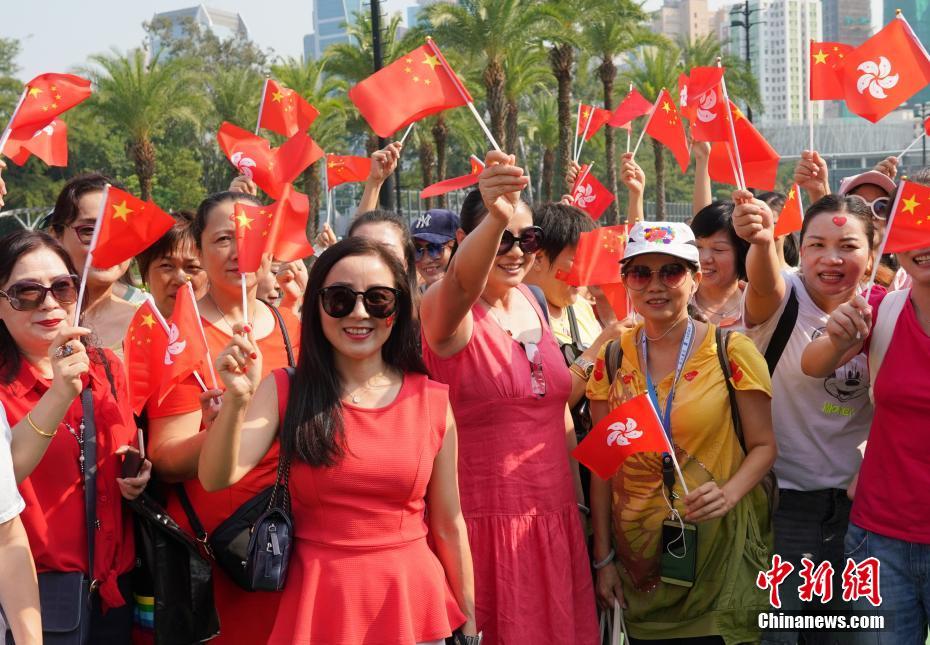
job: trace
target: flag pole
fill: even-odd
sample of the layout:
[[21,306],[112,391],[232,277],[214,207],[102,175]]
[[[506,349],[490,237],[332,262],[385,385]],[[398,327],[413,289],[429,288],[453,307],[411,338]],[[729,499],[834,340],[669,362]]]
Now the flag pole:
[[[814,152],[814,113],[813,111],[814,103],[811,97],[811,60],[813,39],[809,39],[809,46],[807,66],[807,83],[808,105],[809,145],[808,149]],[[807,29],[807,20],[805,20],[805,25]]]
[[414,127],[416,123],[417,122],[412,122],[407,128],[399,142],[402,146],[403,146],[408,136]]
[[[884,234],[876,256],[879,260],[884,253],[887,241],[890,235],[898,204],[904,191],[902,189],[903,181],[898,190],[894,201],[892,204],[890,214],[886,224]],[[874,263],[864,298],[868,302],[872,290],[880,263],[876,260]]]
[[483,119],[477,111],[470,96],[462,85],[460,81],[430,36],[426,36],[427,45],[436,56],[452,81],[460,95],[475,118],[494,149],[499,152],[503,152]]
[[[578,143],[578,126],[580,125],[582,105],[579,101],[576,116],[576,127],[574,131],[574,135],[573,152],[577,151]],[[573,158],[578,156],[573,154]]]
[[[736,168],[739,174],[734,177],[737,183],[737,187],[741,190],[745,190],[746,186],[743,172],[738,143],[736,137],[735,124],[724,77],[722,75],[721,80],[721,89],[726,106],[728,115],[735,159]],[[717,66],[722,67],[721,57],[717,57]]]
[[[630,151],[631,139],[632,123],[630,123],[627,131],[627,135],[626,152],[629,153]],[[634,83],[630,82],[629,87],[629,93],[632,93],[633,89],[633,84]]]
[[246,280],[246,273],[240,273],[241,292],[243,313],[242,318],[244,325],[248,323],[248,298]]
[[913,148],[925,137],[927,136],[926,131],[924,131],[910,144],[900,153],[898,154],[896,158],[898,162]]
[[332,189],[328,189],[327,192],[327,200],[326,225],[331,226],[333,212]]
[[660,91],[650,111],[647,119],[637,141],[632,153],[632,158],[635,158],[635,155],[643,139],[649,124],[657,109],[658,103],[663,93]]
[[[577,163],[582,149],[586,140],[592,120],[593,120],[594,112],[595,107],[593,105],[587,120],[584,131],[578,143],[574,158],[575,163]],[[576,130],[576,138],[577,136],[577,128]]]
[[575,184],[573,188],[581,185],[587,177],[590,172],[593,165],[594,165],[594,161],[586,166],[584,173],[577,178]]
[[0,154],[1,154],[12,132],[11,126],[26,98],[29,90],[28,83],[24,88],[24,89],[13,111],[10,119],[0,138]]
[[206,350],[206,358],[214,389],[218,389],[218,383],[215,372],[209,347],[203,326],[195,294],[189,278],[186,283],[186,288],[194,308],[196,318]]
[[256,127],[255,133],[257,136],[260,130],[260,126],[264,103],[265,101],[269,78],[266,77],[264,81],[261,96]]
[[79,326],[81,310],[85,296],[87,278],[92,262],[93,252],[97,244],[104,215],[110,186],[107,182],[104,187],[101,204],[100,212],[94,226],[94,230],[85,260],[75,309],[73,326]]

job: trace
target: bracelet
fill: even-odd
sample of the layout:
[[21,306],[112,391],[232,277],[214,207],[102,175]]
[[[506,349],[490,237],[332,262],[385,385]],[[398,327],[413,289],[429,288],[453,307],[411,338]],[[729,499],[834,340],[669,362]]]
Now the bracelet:
[[49,433],[43,431],[35,424],[31,418],[31,413],[27,413],[26,418],[27,422],[36,433],[41,436],[50,439],[54,437],[57,433],[57,427],[53,432]]
[[599,570],[604,568],[613,562],[616,554],[614,549],[612,548],[606,557],[602,561],[592,563],[595,570]]
[[580,378],[583,381],[587,381],[588,377],[585,374],[580,367],[573,363],[569,367],[569,371]]
[[577,503],[578,510],[584,515],[586,516],[590,516],[591,514],[591,509],[587,506],[581,503]]

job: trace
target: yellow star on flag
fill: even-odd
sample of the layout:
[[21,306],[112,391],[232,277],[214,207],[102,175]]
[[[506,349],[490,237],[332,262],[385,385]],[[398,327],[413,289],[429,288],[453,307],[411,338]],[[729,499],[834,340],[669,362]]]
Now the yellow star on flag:
[[125,198],[120,204],[115,204],[113,207],[113,219],[120,219],[125,222],[127,222],[127,216],[133,212],[127,205]]
[[255,220],[249,219],[245,213],[240,213],[237,217],[237,223],[242,227],[249,229],[251,228],[251,223]]
[[272,101],[275,102],[281,102],[284,97],[284,96],[281,92],[277,91],[275,91],[272,96]]
[[31,96],[37,98],[38,96],[42,91],[40,88],[32,87],[31,87],[28,92],[30,97]]
[[670,105],[667,101],[664,101],[662,107],[663,111],[667,112],[666,113],[666,114],[670,113],[672,109]]
[[438,57],[425,54],[425,57],[422,63],[428,65],[433,69],[440,64]]
[[814,56],[815,62],[817,64],[825,64],[827,60],[828,56],[821,48]]
[[904,206],[903,211],[904,212],[913,214],[916,207],[921,204],[916,200],[916,196],[912,195],[911,197],[904,200],[903,201]]
[[155,325],[155,319],[151,314],[147,313],[143,315],[143,317],[140,323],[150,329]]
[[792,187],[789,192],[788,197],[789,200],[794,199],[795,195],[795,191],[794,187]]

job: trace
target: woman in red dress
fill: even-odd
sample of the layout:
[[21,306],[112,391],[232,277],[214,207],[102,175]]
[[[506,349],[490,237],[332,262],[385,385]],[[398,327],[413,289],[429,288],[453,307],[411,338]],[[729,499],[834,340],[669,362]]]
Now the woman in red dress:
[[283,369],[260,381],[262,359],[250,335],[237,335],[215,362],[227,389],[220,411],[208,433],[200,455],[199,476],[204,487],[212,491],[234,484],[262,460],[280,434],[282,449],[291,457],[290,484],[295,541],[288,579],[270,643],[345,645],[438,643],[458,629],[474,637],[472,563],[459,503],[456,475],[457,436],[445,387],[428,379],[418,354],[411,293],[401,264],[383,245],[360,238],[348,238],[325,251],[311,269],[303,309],[302,353],[292,378]]

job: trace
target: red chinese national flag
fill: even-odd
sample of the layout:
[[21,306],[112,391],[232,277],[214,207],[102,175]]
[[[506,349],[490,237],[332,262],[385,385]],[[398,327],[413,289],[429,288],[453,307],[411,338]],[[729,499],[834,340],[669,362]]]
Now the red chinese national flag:
[[690,154],[683,124],[677,109],[668,91],[663,89],[655,105],[655,109],[650,117],[645,129],[646,133],[662,143],[671,151],[683,173],[687,171],[690,158]]
[[845,97],[840,66],[848,53],[854,49],[851,45],[835,42],[821,42],[811,41],[809,50],[810,90],[810,100],[840,100]]
[[586,164],[579,172],[571,193],[573,205],[587,213],[592,219],[597,220],[616,198],[590,171],[590,167]]
[[641,394],[627,401],[614,409],[595,426],[572,453],[575,458],[603,479],[608,479],[616,473],[628,457],[636,453],[647,452],[669,452],[670,448],[658,417],[647,395]]
[[108,268],[126,261],[134,257],[157,241],[175,224],[175,220],[152,202],[145,202],[122,190],[108,186],[102,214],[97,223],[98,228],[91,246],[92,255],[91,266],[98,268]]
[[195,371],[200,370],[208,359],[209,350],[206,344],[194,293],[189,282],[177,292],[174,309],[168,324],[168,336],[165,350],[161,357],[161,363],[157,363],[159,356],[154,359],[161,374],[158,401],[159,405],[175,386],[183,381]]
[[585,104],[581,104],[581,109],[579,115],[577,126],[577,136],[584,136],[585,141],[590,140],[596,133],[601,128],[611,119],[612,113],[605,109]]
[[930,247],[930,187],[903,180],[899,186],[895,203],[888,221],[887,237],[883,253],[898,253],[906,251]]
[[[744,116],[735,104],[731,102],[730,107],[732,111],[736,136],[744,177],[748,187],[765,190],[774,190],[778,166],[780,158],[777,153],[765,139]],[[730,151],[730,142],[713,142],[709,160],[709,173],[712,179],[719,182],[737,185],[734,173],[735,154],[731,157]]]
[[33,153],[50,166],[66,167],[68,162],[67,127],[64,121],[57,118],[42,128],[33,131],[30,125],[12,132],[3,150],[3,154],[7,156],[18,165],[23,165]]
[[305,132],[320,113],[294,90],[285,87],[272,79],[267,79],[263,95],[264,97],[261,110],[260,126],[287,137],[291,137],[300,132]]
[[571,286],[586,286],[610,284],[620,282],[620,264],[626,244],[626,226],[599,227],[595,231],[581,233],[576,249],[571,269],[568,273],[561,270],[556,271],[556,278],[564,281]]
[[647,100],[635,89],[632,89],[615,110],[608,121],[607,125],[613,127],[629,127],[633,119],[646,115],[652,109],[652,104]]
[[221,125],[217,136],[220,147],[235,168],[243,175],[251,179],[274,199],[280,198],[288,184],[292,183],[308,166],[323,157],[324,153],[311,137],[300,132],[290,138],[278,148],[272,148],[267,140],[227,122]]
[[363,182],[367,180],[371,165],[371,159],[366,157],[330,154],[326,156],[327,176],[327,185],[329,190],[343,183],[352,182]]
[[730,137],[730,125],[721,86],[724,71],[723,67],[698,67],[692,69],[687,89],[688,98],[693,116],[690,117],[692,136],[695,141],[727,141]]
[[18,110],[8,126],[11,131],[31,128],[32,132],[43,128],[50,123],[58,116],[88,98],[91,93],[91,84],[89,80],[74,75],[49,73],[35,77],[26,86],[26,94]]
[[347,94],[375,133],[382,137],[388,137],[401,128],[430,115],[452,108],[463,106],[473,101],[467,90],[448,65],[434,42],[430,40],[424,45],[403,56],[351,88]]
[[421,199],[425,199],[447,193],[452,191],[469,187],[477,183],[480,175],[484,168],[484,163],[473,155],[470,158],[471,168],[471,172],[466,175],[450,178],[430,185],[423,189],[420,194]]
[[803,221],[803,209],[801,199],[800,191],[796,183],[794,184],[788,194],[785,204],[780,213],[774,229],[774,236],[778,238],[801,230]]
[[233,216],[236,229],[238,263],[239,273],[251,273],[259,270],[263,254],[269,254],[278,260],[289,262],[313,255],[313,249],[305,234],[309,215],[309,202],[308,197],[288,186],[281,200],[266,206],[240,203],[236,203]]
[[840,70],[846,102],[850,111],[874,123],[898,107],[930,83],[930,57],[904,18],[899,15],[877,33],[846,55],[841,64]]
[[[129,326],[123,341],[124,359],[127,375],[127,381],[131,405],[134,413],[140,415],[147,401],[156,394],[161,384],[161,371],[164,364],[164,356],[168,343],[168,328],[160,313],[148,298],[137,310]],[[184,289],[178,291],[178,295],[183,297]]]

